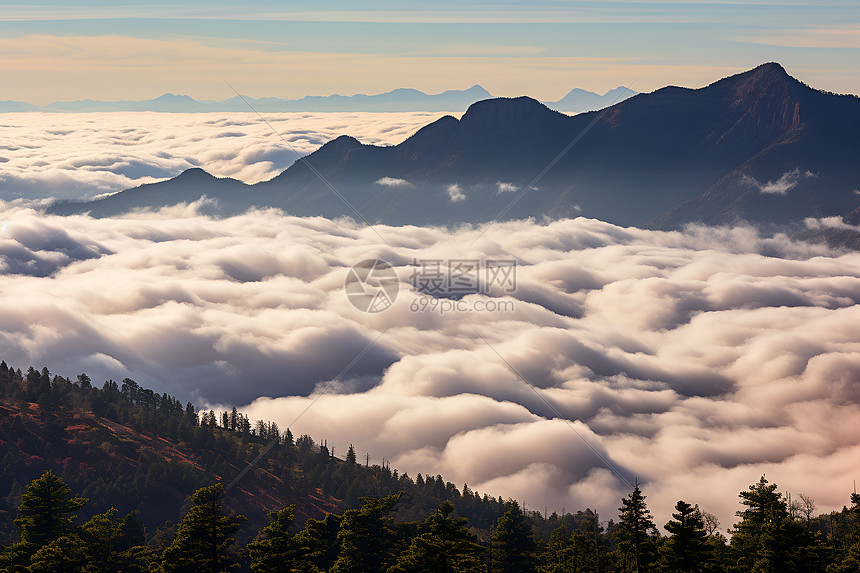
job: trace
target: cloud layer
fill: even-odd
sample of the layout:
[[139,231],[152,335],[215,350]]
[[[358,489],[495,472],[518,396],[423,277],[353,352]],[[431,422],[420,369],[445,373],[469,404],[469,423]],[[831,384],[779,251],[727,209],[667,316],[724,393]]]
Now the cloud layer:
[[[690,228],[684,233],[628,229],[585,218],[542,224],[512,222],[495,225],[479,236],[479,229],[360,227],[348,221],[293,218],[271,210],[217,221],[197,215],[194,205],[125,219],[53,218],[25,209],[3,208],[0,241],[0,355],[14,366],[44,365],[70,376],[86,370],[96,380],[129,376],[145,385],[210,404],[239,405],[255,419],[264,418],[329,441],[342,454],[350,444],[411,474],[431,472],[495,495],[512,496],[532,507],[599,508],[605,520],[615,515],[626,481],[638,475],[660,524],[679,498],[702,505],[731,526],[738,493],[763,473],[789,491],[808,493],[825,509],[845,504],[860,452],[860,343],[856,335],[860,312],[860,254],[838,252],[777,236],[766,239],[751,229]],[[508,312],[435,312],[410,304],[425,296],[408,290],[414,260],[517,260],[517,291],[463,297],[471,309],[493,297],[515,303]],[[381,258],[393,264],[402,283],[396,302],[385,312],[365,314],[353,307],[342,290],[349,266],[369,258]],[[369,346],[361,360],[303,415],[305,408],[338,373]]]
[[103,114],[5,113],[0,119],[4,140],[0,145],[0,200],[58,198],[88,198],[172,177],[191,167],[203,167],[215,176],[236,178],[251,184],[270,179],[288,167],[301,155],[310,153],[326,142],[348,132],[366,144],[385,145],[400,143],[422,126],[441,117],[442,113],[288,113],[266,114],[266,120],[287,140],[288,145],[253,113],[216,113],[184,114],[116,112]]

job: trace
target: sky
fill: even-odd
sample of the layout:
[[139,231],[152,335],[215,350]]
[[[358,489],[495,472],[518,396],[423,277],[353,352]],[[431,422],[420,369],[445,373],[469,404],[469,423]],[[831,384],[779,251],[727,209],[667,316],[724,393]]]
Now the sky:
[[93,99],[149,99],[167,92],[187,94],[198,99],[226,99],[233,95],[225,80],[246,95],[295,98],[307,95],[378,93],[406,86],[432,93],[480,84],[497,96],[530,95],[542,100],[557,100],[575,86],[602,93],[621,84],[642,92],[668,85],[697,87],[768,61],[779,61],[792,75],[817,88],[843,93],[860,93],[860,5],[855,0],[667,1],[624,0],[607,2],[445,0],[433,3],[328,1],[315,3],[194,1],[66,2],[46,0],[35,3],[0,2],[0,100],[27,101],[41,106],[58,100]]

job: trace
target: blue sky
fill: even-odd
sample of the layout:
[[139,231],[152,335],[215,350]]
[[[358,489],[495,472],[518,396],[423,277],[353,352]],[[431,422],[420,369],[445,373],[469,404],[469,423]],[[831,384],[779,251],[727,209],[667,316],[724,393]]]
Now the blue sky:
[[0,100],[24,100],[42,104],[67,99],[146,99],[168,92],[185,93],[199,99],[225,99],[232,95],[224,79],[248,95],[290,97],[336,93],[376,93],[404,86],[435,92],[480,84],[496,95],[530,95],[543,99],[558,99],[574,86],[602,92],[622,84],[646,92],[668,84],[696,87],[767,61],[780,61],[793,75],[818,88],[860,94],[860,1],[836,0],[813,4],[794,0],[711,2],[680,1],[652,2],[633,0],[613,2],[501,1],[377,2],[351,2],[179,2],[38,2],[34,4],[0,2]]

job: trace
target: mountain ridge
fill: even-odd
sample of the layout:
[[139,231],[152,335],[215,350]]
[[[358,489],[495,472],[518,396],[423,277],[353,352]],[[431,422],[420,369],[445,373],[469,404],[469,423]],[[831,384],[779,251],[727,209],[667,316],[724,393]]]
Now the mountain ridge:
[[[490,222],[503,212],[507,218],[588,216],[623,225],[680,228],[689,223],[730,224],[741,220],[784,223],[808,216],[832,216],[851,212],[860,202],[853,190],[860,187],[860,170],[850,158],[860,155],[860,140],[851,126],[860,124],[860,98],[830,94],[816,90],[791,77],[779,64],[769,63],[696,89],[668,86],[647,94],[639,94],[600,111],[570,116],[552,110],[531,97],[497,98],[473,103],[459,119],[447,116],[427,125],[399,145],[384,147],[364,145],[352,138],[337,137],[269,181],[252,185],[219,183],[205,190],[208,198],[217,199],[225,215],[253,206],[279,207],[294,215],[355,216],[329,189],[333,185],[368,221],[395,224],[450,224]],[[50,211],[59,214],[89,211],[93,216],[108,216],[135,208],[155,208],[172,203],[146,201],[132,190],[83,205],[54,207]],[[144,187],[176,202],[197,200],[204,192],[167,181]],[[515,191],[531,186],[527,199],[508,209]],[[455,185],[462,197],[452,202],[448,189]],[[398,187],[378,183],[385,179],[406,182]]]

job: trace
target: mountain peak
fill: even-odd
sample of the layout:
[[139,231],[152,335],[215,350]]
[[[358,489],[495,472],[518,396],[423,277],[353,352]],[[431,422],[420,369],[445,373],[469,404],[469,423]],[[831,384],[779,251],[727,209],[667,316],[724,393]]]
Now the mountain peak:
[[561,115],[531,97],[522,96],[514,98],[495,98],[483,100],[470,105],[460,121],[465,124],[498,126],[513,122],[518,123],[531,121],[537,117],[548,115]]
[[[727,78],[726,79],[739,84],[748,84],[759,89],[767,86],[782,85],[788,82],[798,82],[791,76],[787,72],[781,65],[775,62],[768,62],[760,65],[752,69]],[[719,83],[712,85],[718,85]]]
[[325,143],[320,149],[321,151],[324,147],[329,153],[333,150],[342,151],[362,146],[361,142],[352,136],[346,135],[341,135],[336,138]]
[[215,179],[215,177],[203,169],[198,167],[194,167],[186,170],[181,173],[174,178],[177,179],[188,180],[195,179]]
[[722,93],[724,97],[730,97],[736,106],[747,107],[753,103],[767,100],[778,101],[786,105],[792,104],[800,94],[804,92],[804,84],[789,75],[779,63],[769,62],[747,71],[727,77],[715,83],[700,89],[716,93]]
[[171,101],[196,101],[188,95],[180,94],[175,94],[168,92],[156,98],[152,101],[164,102]]
[[753,72],[758,72],[764,74],[773,74],[783,76],[788,76],[790,77],[786,70],[779,63],[775,62],[768,62],[762,64],[750,71]]

